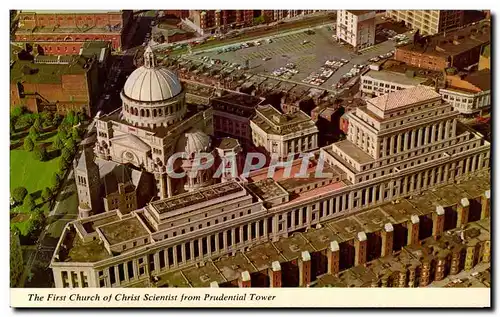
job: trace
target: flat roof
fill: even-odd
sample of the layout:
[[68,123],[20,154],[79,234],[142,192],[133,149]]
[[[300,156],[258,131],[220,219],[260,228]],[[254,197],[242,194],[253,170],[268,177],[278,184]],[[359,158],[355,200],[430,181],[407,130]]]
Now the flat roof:
[[102,241],[98,240],[94,240],[87,242],[83,242],[79,235],[75,233],[74,239],[71,244],[66,258],[60,259],[65,262],[95,262],[113,257],[108,253]]
[[275,180],[271,178],[267,178],[256,182],[249,183],[245,186],[264,201],[279,197],[288,195],[288,192],[279,185]]
[[351,158],[355,160],[357,162],[361,164],[365,164],[375,160],[374,159],[374,158],[361,149],[352,142],[348,140],[343,140],[333,144],[334,146],[338,148]]
[[160,214],[169,212],[197,204],[202,202],[206,202],[213,199],[238,192],[243,191],[243,188],[236,181],[229,181],[231,182],[222,183],[214,185],[192,192],[185,193],[165,199],[152,202],[150,205]]
[[[256,110],[257,114],[251,121],[268,133],[280,135],[291,133],[305,129],[317,127],[310,117],[300,110],[292,113],[286,114],[281,113],[277,109],[270,105],[266,105],[264,106],[259,106]],[[272,125],[268,122],[272,122]]]
[[136,217],[126,219],[122,220],[99,227],[101,231],[110,244],[112,245],[127,241],[132,239],[137,238],[148,235],[148,232],[146,228]]
[[91,68],[86,66],[88,59],[83,57],[74,56],[69,64],[49,64],[39,63],[35,64],[30,61],[16,60],[10,69],[10,83],[22,82],[44,84],[61,84],[63,75],[69,75],[84,74]]
[[383,70],[378,71],[374,70],[369,70],[368,72],[362,75],[362,77],[370,77],[378,80],[390,82],[394,82],[403,85],[409,85],[416,86],[428,80],[427,78],[416,77],[411,77],[407,75],[402,73]]

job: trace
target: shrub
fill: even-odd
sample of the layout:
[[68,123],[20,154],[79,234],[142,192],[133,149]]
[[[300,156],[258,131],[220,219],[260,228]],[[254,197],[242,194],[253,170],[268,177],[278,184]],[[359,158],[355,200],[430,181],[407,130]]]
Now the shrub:
[[73,128],[72,131],[72,138],[75,142],[76,141],[80,138],[79,131],[77,128]]
[[22,203],[25,198],[27,194],[28,193],[26,188],[22,187],[16,187],[12,192],[12,196],[13,200],[17,203]]
[[57,136],[62,140],[66,140],[67,138],[67,133],[66,129],[62,124],[60,127],[59,125]]
[[30,194],[31,195],[27,195],[24,200],[23,205],[24,206],[30,210],[33,210],[36,206],[35,201],[32,195]]
[[34,148],[34,158],[40,161],[45,161],[47,158],[47,152],[45,146],[41,145],[39,145]]
[[63,159],[61,159],[58,163],[59,165],[58,166],[61,171],[63,171],[67,169],[69,165],[69,162],[67,160]]
[[47,127],[47,126],[51,126],[53,123],[53,117],[52,113],[48,111],[44,111],[43,113],[42,111],[41,118],[43,122],[43,125]]
[[75,120],[75,112],[72,110],[70,110],[67,114],[64,120],[68,125],[73,125]]
[[56,113],[53,118],[52,121],[52,125],[54,126],[58,126],[61,120],[61,116],[57,113]]
[[25,150],[31,152],[33,150],[34,146],[34,144],[31,138],[30,137],[26,137],[24,140],[24,144],[23,145]]

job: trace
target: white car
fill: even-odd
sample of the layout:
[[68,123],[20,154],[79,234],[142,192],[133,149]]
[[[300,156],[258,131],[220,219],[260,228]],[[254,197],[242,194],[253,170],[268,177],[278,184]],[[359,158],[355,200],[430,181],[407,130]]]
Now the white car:
[[271,57],[265,57],[261,60],[266,61],[271,60]]

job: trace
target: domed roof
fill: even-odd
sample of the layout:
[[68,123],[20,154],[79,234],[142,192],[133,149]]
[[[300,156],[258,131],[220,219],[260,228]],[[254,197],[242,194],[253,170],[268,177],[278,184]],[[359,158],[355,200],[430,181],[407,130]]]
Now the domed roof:
[[186,139],[185,152],[190,154],[202,152],[206,152],[210,151],[211,144],[211,140],[208,135],[201,131],[197,131],[193,132],[184,134]]
[[179,94],[182,90],[181,84],[177,76],[172,72],[162,67],[158,67],[156,64],[155,57],[151,47],[148,46],[144,54],[144,65],[132,72],[132,74],[128,77],[123,89],[123,93],[127,97],[137,101],[150,102],[167,100]]

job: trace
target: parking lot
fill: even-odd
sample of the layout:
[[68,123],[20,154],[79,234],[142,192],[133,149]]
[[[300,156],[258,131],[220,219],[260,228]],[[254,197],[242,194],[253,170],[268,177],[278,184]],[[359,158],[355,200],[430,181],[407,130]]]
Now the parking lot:
[[[258,40],[260,45],[255,41],[249,42],[252,46],[232,51],[223,52],[224,48],[216,48],[188,57],[199,61],[204,55],[212,59],[219,59],[244,66],[248,59],[249,72],[273,76],[273,72],[286,65],[292,63],[298,72],[292,76],[286,77],[285,80],[300,83],[314,72],[319,73],[327,60],[335,60],[344,59],[349,61],[332,74],[329,78],[319,86],[330,89],[348,72],[352,69],[355,64],[368,64],[369,59],[389,52],[395,48],[395,41],[386,41],[369,48],[358,55],[351,50],[335,41],[332,37],[334,32],[329,25],[313,28],[313,32],[306,33],[306,29]],[[238,46],[244,42],[231,45]]]

